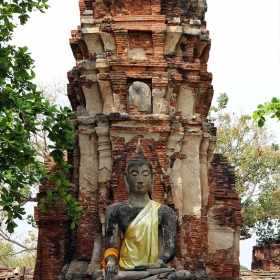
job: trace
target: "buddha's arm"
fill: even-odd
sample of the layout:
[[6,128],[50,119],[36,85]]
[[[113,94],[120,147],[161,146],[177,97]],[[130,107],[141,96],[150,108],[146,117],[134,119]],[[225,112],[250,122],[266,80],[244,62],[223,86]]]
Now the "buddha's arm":
[[[106,250],[112,248],[117,249],[118,241],[118,236],[119,226],[116,220],[116,213],[115,209],[116,205],[111,205],[106,208],[105,217],[105,248]],[[112,253],[111,255],[109,250],[109,255],[107,255],[106,260],[106,274],[117,274],[118,272],[118,261],[117,257],[113,254]]]
[[117,205],[113,204],[114,205],[111,205],[106,208],[105,217],[105,249],[112,248],[116,248],[117,250],[118,238],[118,234],[119,228],[116,217],[116,213],[115,209]]
[[177,222],[174,210],[167,206],[163,206],[157,211],[159,211],[159,215],[161,215],[161,223],[163,230],[164,245],[164,249],[163,253],[159,256],[159,260],[161,260],[166,264],[171,261],[174,257],[176,252],[176,242],[177,226]]

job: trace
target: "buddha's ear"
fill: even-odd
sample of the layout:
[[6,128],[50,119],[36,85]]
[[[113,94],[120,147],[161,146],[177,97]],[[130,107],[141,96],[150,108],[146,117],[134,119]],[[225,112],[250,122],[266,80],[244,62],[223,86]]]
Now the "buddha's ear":
[[125,172],[123,172],[125,185],[126,189],[126,193],[129,194],[130,192],[130,188],[129,187],[127,173]]
[[153,188],[155,180],[156,174],[154,171],[151,176],[151,185],[149,189],[149,192],[150,196],[151,196],[153,192]]

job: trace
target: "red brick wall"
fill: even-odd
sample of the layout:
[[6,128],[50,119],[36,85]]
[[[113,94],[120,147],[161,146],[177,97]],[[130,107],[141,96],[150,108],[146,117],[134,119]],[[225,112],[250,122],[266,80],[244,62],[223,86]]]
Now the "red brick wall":
[[129,49],[131,50],[136,49],[140,49],[144,51],[146,55],[147,58],[153,58],[153,49],[152,36],[152,32],[148,32],[142,31],[144,32],[134,31],[129,31],[128,34],[128,39]]

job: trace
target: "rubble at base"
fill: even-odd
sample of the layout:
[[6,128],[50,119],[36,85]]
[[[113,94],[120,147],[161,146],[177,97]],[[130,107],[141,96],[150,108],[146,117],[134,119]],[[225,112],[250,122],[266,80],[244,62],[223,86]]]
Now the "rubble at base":
[[242,280],[255,280],[262,279],[264,280],[280,279],[280,270],[274,271],[252,270],[254,271],[245,270],[241,270],[243,271],[240,271],[240,276]]
[[8,268],[4,267],[6,268],[0,268],[0,280],[29,280],[33,279],[34,269],[32,268],[22,267],[12,268]]

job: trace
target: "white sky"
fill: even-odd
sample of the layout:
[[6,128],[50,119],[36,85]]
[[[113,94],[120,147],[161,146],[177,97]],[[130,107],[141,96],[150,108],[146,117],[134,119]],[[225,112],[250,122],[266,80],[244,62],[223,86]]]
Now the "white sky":
[[[280,50],[279,44],[280,26],[279,20],[280,16],[280,0],[208,0],[208,10],[206,14],[207,28],[210,32],[210,37],[212,41],[208,66],[208,71],[213,73],[214,101],[220,93],[226,92],[229,97],[229,101],[228,108],[233,112],[240,113],[240,109],[244,113],[252,115],[253,111],[257,108],[258,104],[270,101],[273,96],[280,98],[280,60],[279,56]],[[250,239],[240,242],[240,263],[250,269],[252,258],[252,246],[256,245],[254,237]],[[273,120],[270,123],[271,129],[275,131],[279,143],[280,135],[280,123]]]
[[[280,75],[279,40],[280,28],[279,24],[280,12],[280,0],[208,0],[208,10],[206,14],[207,28],[210,32],[212,43],[208,67],[208,71],[213,73],[213,83],[215,92],[214,101],[219,93],[226,92],[229,96],[229,102],[228,106],[231,111],[252,114],[259,104],[271,100],[272,96],[280,97]],[[43,15],[39,12],[32,15],[28,23],[15,32],[14,41],[19,46],[27,45],[35,62],[36,82],[47,84],[59,79],[66,81],[66,73],[76,65],[69,44],[70,30],[75,30],[80,21],[79,19],[78,0],[50,0],[51,8]],[[252,247],[255,243],[254,239],[241,243],[241,264],[250,268]],[[280,124],[273,121],[270,127],[280,136]]]

